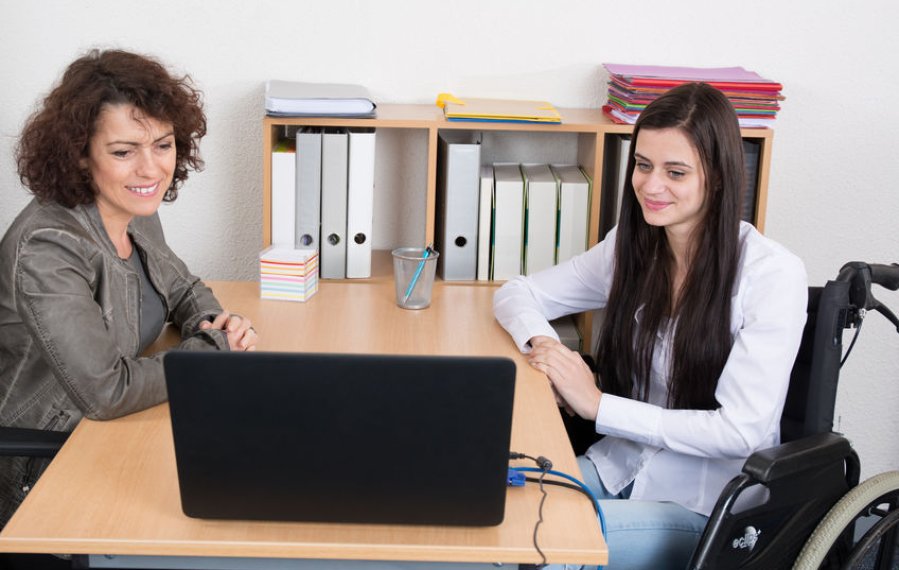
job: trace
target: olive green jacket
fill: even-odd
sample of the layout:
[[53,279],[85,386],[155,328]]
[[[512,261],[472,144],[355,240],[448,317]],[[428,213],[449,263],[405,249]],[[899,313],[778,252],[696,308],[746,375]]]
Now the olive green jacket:
[[[71,208],[33,201],[18,215],[0,243],[0,425],[69,432],[82,417],[101,420],[114,418],[150,407],[167,399],[161,353],[147,357],[139,357],[140,277],[131,264],[118,256],[94,204]],[[222,331],[201,330],[198,325],[222,311],[213,294],[166,245],[158,214],[145,218],[134,218],[128,232],[166,309],[167,319],[180,328],[182,341],[178,348],[193,350],[228,350],[227,338]],[[4,524],[47,464],[46,460],[0,457],[0,528]]]

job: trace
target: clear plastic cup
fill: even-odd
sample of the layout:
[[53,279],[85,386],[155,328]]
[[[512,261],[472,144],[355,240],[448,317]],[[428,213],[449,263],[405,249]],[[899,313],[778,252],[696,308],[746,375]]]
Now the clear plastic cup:
[[399,307],[406,309],[424,309],[430,305],[432,289],[435,277],[438,253],[432,249],[426,257],[426,248],[405,247],[396,249],[392,251],[395,281],[396,302]]

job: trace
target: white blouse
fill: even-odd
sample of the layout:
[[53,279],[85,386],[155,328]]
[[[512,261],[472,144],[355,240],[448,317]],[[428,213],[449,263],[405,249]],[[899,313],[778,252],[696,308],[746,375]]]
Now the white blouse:
[[[713,410],[674,410],[666,408],[670,369],[671,329],[659,332],[653,356],[648,403],[603,393],[596,421],[596,432],[607,435],[587,451],[608,491],[616,494],[633,481],[631,499],[672,501],[703,515],[709,515],[724,485],[741,471],[746,458],[753,452],[780,444],[779,424],[791,372],[806,319],[807,277],[801,260],[745,222],[740,227],[740,256],[731,310],[731,330],[734,342],[714,393],[721,407]],[[611,286],[616,232],[612,230],[604,240],[586,252],[563,263],[530,276],[515,278],[496,291],[493,313],[523,353],[529,351],[528,339],[540,335],[559,338],[547,321],[569,314],[605,307]]]

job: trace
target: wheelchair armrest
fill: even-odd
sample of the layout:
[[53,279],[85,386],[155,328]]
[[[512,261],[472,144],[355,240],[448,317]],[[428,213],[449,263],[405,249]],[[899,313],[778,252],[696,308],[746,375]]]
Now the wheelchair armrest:
[[58,432],[24,428],[0,427],[0,456],[53,457],[69,437],[69,432]]
[[818,469],[831,464],[844,458],[853,452],[848,440],[837,434],[831,432],[809,436],[774,447],[759,451],[749,457],[743,467],[743,472],[762,483],[766,483],[805,471]]

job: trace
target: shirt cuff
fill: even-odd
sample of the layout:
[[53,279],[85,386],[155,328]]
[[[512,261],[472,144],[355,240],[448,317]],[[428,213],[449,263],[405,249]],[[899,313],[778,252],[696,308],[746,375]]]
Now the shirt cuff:
[[513,338],[522,353],[528,353],[533,349],[529,343],[530,339],[536,336],[547,336],[559,340],[558,334],[548,322],[543,318],[535,318],[533,319],[522,319],[512,332]]
[[662,409],[654,405],[614,395],[603,393],[595,423],[597,433],[620,437],[641,443],[657,446],[660,438],[658,437],[662,414]]

